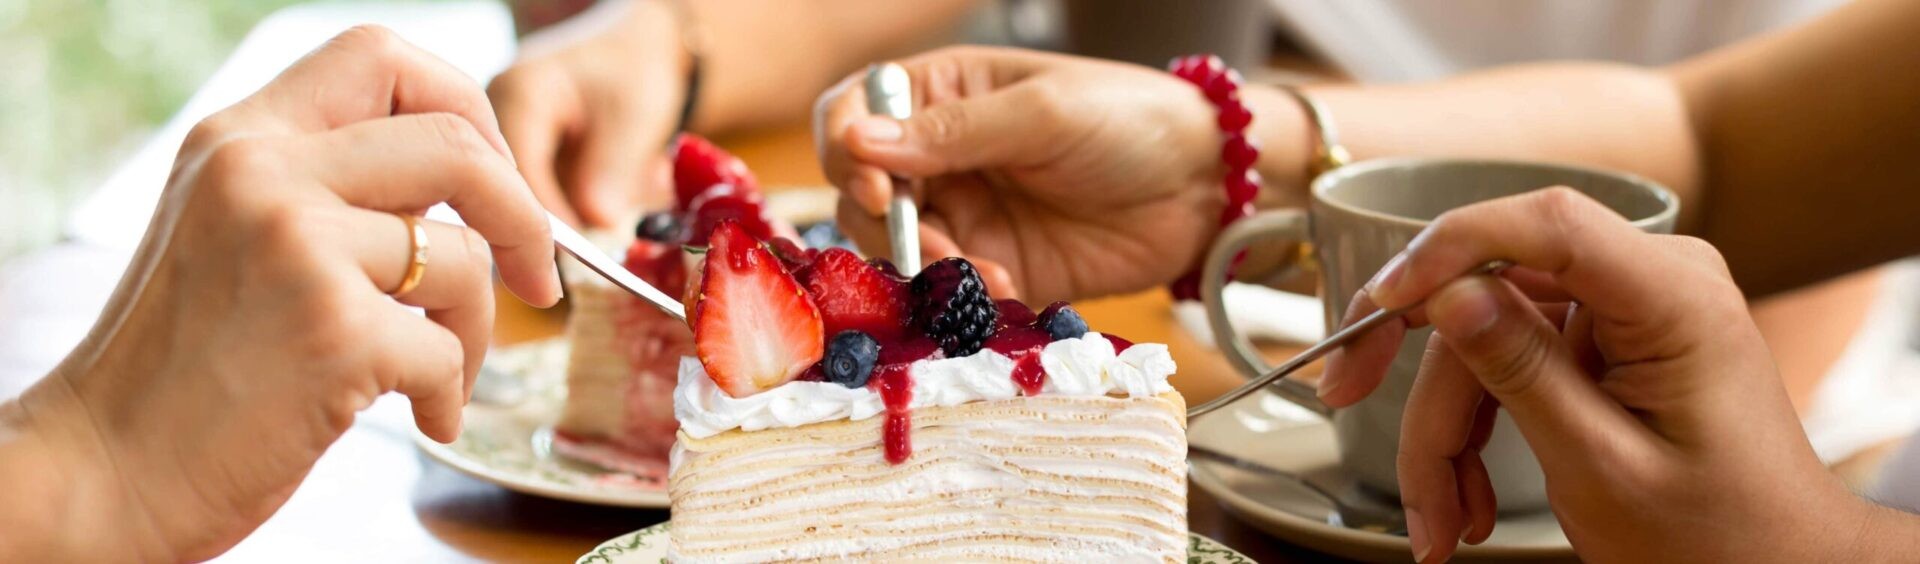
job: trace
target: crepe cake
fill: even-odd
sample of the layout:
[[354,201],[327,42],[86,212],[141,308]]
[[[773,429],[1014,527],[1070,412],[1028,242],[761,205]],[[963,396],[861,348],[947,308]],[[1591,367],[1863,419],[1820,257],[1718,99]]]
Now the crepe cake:
[[697,354],[680,362],[673,406],[680,427],[671,453],[669,560],[676,562],[861,561],[935,560],[1173,562],[1186,559],[1185,403],[1166,379],[1176,370],[1164,344],[1136,344],[1092,331],[1069,303],[1057,302],[1037,313],[1017,300],[992,300],[973,265],[958,257],[937,261],[909,280],[887,263],[833,248],[792,260],[726,221],[710,237],[691,318]]
[[[563,455],[613,470],[610,479],[664,483],[667,457],[678,426],[672,414],[672,396],[680,358],[694,353],[693,337],[687,326],[601,278],[574,260],[561,263],[570,309],[565,333],[571,345],[567,368],[567,397],[554,434],[554,449]],[[683,249],[702,246],[718,221],[731,221],[759,237],[780,239],[787,250],[800,252],[791,241],[798,238],[790,224],[769,218],[757,182],[743,162],[703,139],[687,133],[673,143],[674,208],[644,215],[631,234],[618,231],[589,232],[588,237],[612,254],[624,249],[624,266],[635,275],[669,293],[679,294],[686,286],[688,268],[698,260]]]

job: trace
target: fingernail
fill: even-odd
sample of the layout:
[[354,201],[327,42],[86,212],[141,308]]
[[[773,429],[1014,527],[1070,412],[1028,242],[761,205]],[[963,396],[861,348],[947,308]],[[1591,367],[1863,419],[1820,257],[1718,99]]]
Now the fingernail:
[[1431,546],[1422,516],[1415,509],[1407,508],[1405,512],[1406,523],[1408,530],[1408,536],[1413,553],[1414,562],[1423,562],[1430,553]]
[[1427,312],[1436,330],[1449,338],[1465,338],[1480,334],[1497,322],[1499,317],[1499,304],[1493,292],[1492,281],[1477,276],[1454,282],[1436,294],[1428,306]]
[[564,285],[556,262],[551,271],[551,279],[554,290],[554,300],[548,305],[556,304],[560,299],[564,298]]
[[1383,292],[1390,292],[1404,276],[1406,260],[1406,252],[1398,253],[1371,278],[1364,287],[1363,291],[1372,297],[1376,303],[1383,303],[1381,299]]
[[903,138],[905,132],[899,122],[891,119],[880,117],[868,117],[855,124],[856,132],[863,138],[870,141],[883,142],[895,142]]

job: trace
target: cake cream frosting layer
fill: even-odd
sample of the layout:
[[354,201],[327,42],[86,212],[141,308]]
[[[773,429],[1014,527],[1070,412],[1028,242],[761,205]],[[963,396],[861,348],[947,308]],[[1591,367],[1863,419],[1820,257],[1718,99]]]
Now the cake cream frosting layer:
[[[674,397],[674,412],[683,433],[700,439],[734,429],[755,430],[793,427],[834,420],[865,420],[885,411],[880,393],[872,388],[850,388],[830,382],[790,382],[745,398],[735,398],[720,390],[695,358],[681,359]],[[1110,341],[1096,332],[1079,338],[1054,341],[1043,348],[1041,360],[1046,376],[1041,396],[1105,397],[1109,395],[1152,396],[1173,390],[1167,379],[1177,369],[1164,344],[1140,343],[1116,354]],[[1011,377],[1015,361],[1004,355],[987,349],[966,357],[915,361],[909,368],[913,380],[912,407],[953,406],[976,401],[1015,398],[1023,394]]]
[[856,561],[945,560],[1151,562],[1180,562],[1186,559],[1185,404],[1177,392],[1148,395],[1042,395],[923,407],[912,412],[913,456],[901,465],[890,465],[883,456],[881,418],[842,420],[752,432],[736,430],[701,438],[683,431],[672,453],[670,491],[673,510],[670,559],[676,562]]

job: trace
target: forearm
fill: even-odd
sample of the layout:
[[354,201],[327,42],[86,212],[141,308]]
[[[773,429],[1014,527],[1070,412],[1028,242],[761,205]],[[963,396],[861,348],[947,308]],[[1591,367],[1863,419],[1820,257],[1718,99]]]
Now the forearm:
[[[1325,106],[1354,160],[1399,156],[1475,157],[1553,161],[1623,170],[1647,177],[1676,190],[1683,202],[1682,230],[1694,227],[1700,194],[1694,146],[1679,93],[1670,80],[1654,71],[1616,65],[1565,63],[1509,67],[1430,83],[1386,86],[1328,85],[1309,87],[1306,91]],[[1251,131],[1264,149],[1258,167],[1268,187],[1259,202],[1262,208],[1304,204],[1307,172],[1314,153],[1314,140],[1304,108],[1289,94],[1272,87],[1254,87],[1243,92],[1256,118]],[[1248,269],[1256,274],[1288,260],[1282,249],[1257,249],[1249,254]]]
[[[151,528],[134,526],[138,503],[128,497],[103,459],[99,440],[79,418],[83,418],[69,389],[59,385],[51,376],[16,400],[0,403],[0,501],[0,562],[57,561],[86,557],[110,561],[163,559],[167,552]],[[111,538],[114,542],[100,543],[100,538]]]
[[1790,288],[1920,251],[1920,162],[1914,151],[1920,144],[1920,72],[1920,3],[1904,0],[1856,2],[1806,26],[1733,46],[1676,66],[1670,71],[1684,92],[1702,153],[1707,196],[1700,233],[1719,247],[1742,286],[1752,293],[1766,293]]
[[870,62],[896,56],[930,45],[933,38],[944,38],[960,17],[977,3],[973,0],[925,0],[906,2],[887,0],[824,0],[769,2],[762,0],[703,0],[684,2],[704,37],[701,98],[694,128],[704,131],[721,131],[755,125],[796,120],[805,114],[818,93],[840,78]]
[[[1606,64],[1568,63],[1509,67],[1431,83],[1385,86],[1329,85],[1309,88],[1308,92],[1328,108],[1345,144],[1356,160],[1394,156],[1478,157],[1556,161],[1623,170],[1647,177],[1676,190],[1687,208],[1700,196],[1694,146],[1677,89],[1661,74],[1641,69]],[[1258,88],[1251,99],[1258,117],[1255,128],[1265,147],[1285,148],[1263,154],[1260,169],[1271,185],[1301,190],[1312,149],[1299,105],[1282,91]]]

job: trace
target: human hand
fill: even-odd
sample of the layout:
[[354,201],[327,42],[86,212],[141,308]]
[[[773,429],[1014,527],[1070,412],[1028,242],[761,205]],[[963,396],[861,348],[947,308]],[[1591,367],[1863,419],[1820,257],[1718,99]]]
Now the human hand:
[[1178,78],[1145,67],[1012,49],[955,46],[900,61],[911,76],[918,109],[904,122],[868,114],[860,72],[826,92],[815,107],[816,141],[827,177],[844,192],[838,215],[840,227],[866,251],[884,255],[888,250],[883,217],[892,192],[888,172],[918,179],[923,257],[929,261],[966,252],[1001,297],[1015,285],[1031,303],[1140,290],[1172,281],[1194,264],[1215,232],[1225,201],[1214,111],[1198,90]]
[[[172,561],[209,559],[237,543],[284,503],[320,455],[353,423],[356,413],[390,390],[410,396],[417,426],[436,441],[449,442],[459,434],[461,413],[489,341],[493,317],[492,258],[507,286],[529,303],[548,307],[561,293],[545,216],[514,168],[480,85],[381,28],[365,27],[343,32],[252,96],[202,122],[187,136],[145,240],[91,334],[58,368],[19,400],[26,428],[66,453],[50,457],[72,499],[97,502],[97,516],[83,531],[92,539],[105,534],[139,548],[125,559]],[[409,228],[396,214],[417,214],[442,201],[453,206],[472,229],[421,219],[430,243],[424,277],[416,288],[392,300],[410,260]],[[77,521],[55,519],[53,527],[70,528]],[[405,306],[425,308],[424,318]]]
[[606,2],[588,11],[522,40],[520,60],[493,80],[487,89],[501,120],[501,129],[529,185],[544,206],[571,224],[605,228],[633,220],[634,210],[663,208],[671,199],[670,164],[661,156],[682,112],[689,61],[675,18],[664,2]]
[[[1580,557],[1590,561],[1824,561],[1833,556],[1828,550],[1862,531],[1866,504],[1854,498],[1821,466],[1796,418],[1768,351],[1720,255],[1701,239],[1639,232],[1614,212],[1572,190],[1557,188],[1487,202],[1443,214],[1356,297],[1348,323],[1379,309],[1426,302],[1407,322],[1389,323],[1331,357],[1321,387],[1322,399],[1336,408],[1357,402],[1377,387],[1408,326],[1429,323],[1436,328],[1407,402],[1398,455],[1399,481],[1416,559],[1434,563],[1451,557],[1459,540],[1478,544],[1492,532],[1496,501],[1480,456],[1498,407],[1506,407],[1544,469],[1551,506]],[[1493,259],[1517,264],[1499,277],[1459,275]]]

